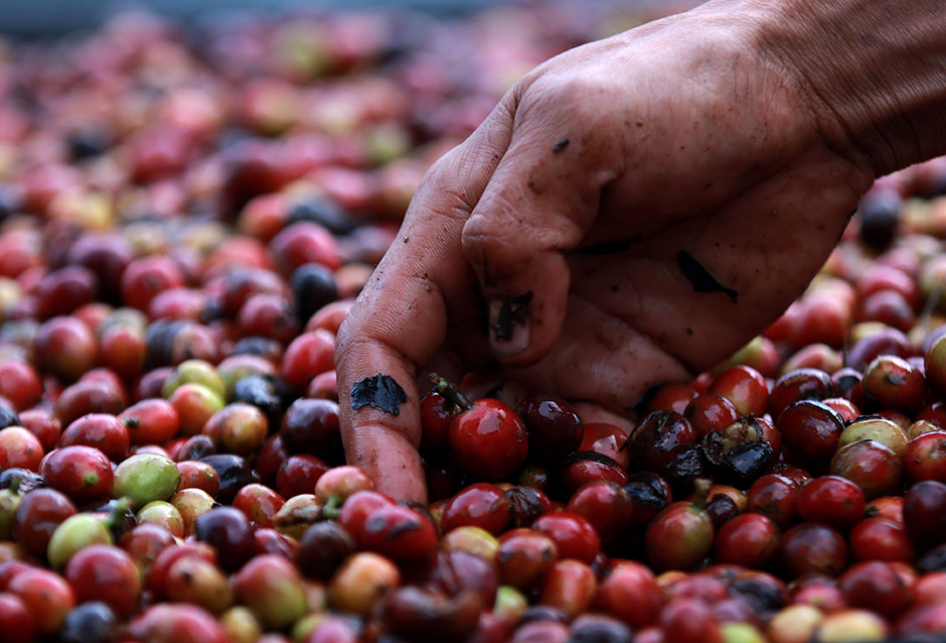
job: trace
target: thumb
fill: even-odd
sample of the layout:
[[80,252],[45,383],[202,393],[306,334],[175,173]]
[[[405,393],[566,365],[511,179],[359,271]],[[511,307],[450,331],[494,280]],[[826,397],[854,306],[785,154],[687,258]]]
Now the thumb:
[[[601,189],[618,175],[618,170],[606,167],[618,158],[612,141],[602,141],[595,128],[580,126],[591,121],[578,117],[553,119],[536,115],[530,122],[521,108],[516,119],[520,125],[463,230],[462,245],[465,255],[477,274],[489,311],[490,344],[494,355],[507,366],[530,366],[546,355],[557,339],[565,316],[570,277],[564,252],[577,247],[598,213]],[[535,121],[543,124],[537,129],[521,124]]]

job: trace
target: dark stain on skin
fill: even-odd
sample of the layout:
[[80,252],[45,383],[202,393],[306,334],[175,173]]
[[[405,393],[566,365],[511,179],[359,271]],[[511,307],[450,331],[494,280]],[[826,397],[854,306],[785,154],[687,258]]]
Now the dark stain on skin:
[[733,303],[737,303],[738,293],[736,290],[723,286],[710,272],[691,255],[685,251],[680,251],[677,256],[677,262],[684,275],[690,282],[693,288],[697,292],[707,293],[714,292],[723,292],[730,298]]
[[499,340],[509,340],[512,336],[513,323],[517,323],[523,325],[528,321],[529,305],[533,297],[533,292],[530,290],[515,297],[503,301],[496,322],[492,327],[495,338]]
[[565,148],[569,143],[569,138],[563,138],[553,145],[552,150],[554,152],[558,152]]
[[399,405],[407,400],[406,394],[402,387],[390,376],[379,373],[375,376],[364,378],[353,385],[350,392],[351,398],[351,407],[356,410],[366,406],[371,406],[396,416],[399,415]]

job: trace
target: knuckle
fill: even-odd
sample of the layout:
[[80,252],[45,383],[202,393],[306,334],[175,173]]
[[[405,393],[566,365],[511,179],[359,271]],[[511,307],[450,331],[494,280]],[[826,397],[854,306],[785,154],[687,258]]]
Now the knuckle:
[[545,75],[530,85],[521,98],[519,108],[520,118],[527,119],[540,117],[546,121],[551,118],[562,121],[584,123],[597,120],[602,112],[600,105],[611,104],[609,97],[613,90],[593,74],[555,73]]
[[475,212],[464,225],[461,235],[461,245],[468,258],[473,261],[479,258],[484,251],[489,251],[491,255],[507,255],[514,246],[517,239],[521,239],[521,232],[516,230],[524,224],[521,217],[517,219],[508,205],[502,205],[509,199],[502,195],[497,195],[490,198],[489,213],[481,212]]

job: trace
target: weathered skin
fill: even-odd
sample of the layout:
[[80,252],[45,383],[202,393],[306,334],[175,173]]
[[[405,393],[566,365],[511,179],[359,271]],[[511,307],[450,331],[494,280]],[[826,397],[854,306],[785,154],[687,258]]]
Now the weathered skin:
[[[422,500],[426,497],[420,460],[417,380],[433,369],[449,376],[485,367],[491,360],[503,366],[500,376],[573,400],[594,403],[620,414],[655,382],[686,379],[728,355],[771,322],[800,294],[833,248],[857,203],[876,176],[943,152],[946,134],[937,115],[946,93],[946,21],[934,0],[725,0],[566,52],[530,72],[506,95],[484,124],[465,142],[435,164],[417,192],[400,233],[339,332],[337,358],[343,429],[349,462],[363,466],[388,494]],[[378,373],[390,375],[408,394],[397,417],[368,405],[354,411],[347,396],[353,383]],[[693,258],[721,287],[697,288],[678,262],[682,252]],[[526,309],[495,338],[503,301],[522,301],[531,292]]]

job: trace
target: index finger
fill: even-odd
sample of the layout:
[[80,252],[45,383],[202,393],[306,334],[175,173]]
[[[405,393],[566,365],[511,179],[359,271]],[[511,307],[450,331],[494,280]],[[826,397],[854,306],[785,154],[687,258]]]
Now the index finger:
[[461,249],[461,231],[509,143],[512,117],[505,99],[467,140],[432,166],[412,201],[399,234],[374,273],[340,329],[336,345],[336,359],[342,432],[348,462],[362,467],[389,496],[426,502],[425,476],[417,449],[420,441],[419,393],[415,384],[419,369],[431,360],[446,339],[448,302],[468,294],[476,281]]

